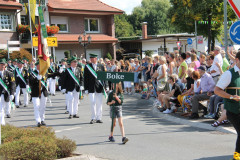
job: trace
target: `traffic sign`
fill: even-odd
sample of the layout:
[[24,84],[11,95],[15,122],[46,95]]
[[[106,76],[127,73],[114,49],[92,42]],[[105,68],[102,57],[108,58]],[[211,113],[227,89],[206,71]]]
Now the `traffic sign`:
[[193,41],[192,40],[191,38],[188,38],[187,41],[188,44],[191,45]]
[[[58,47],[57,37],[47,37],[47,42],[49,47]],[[38,37],[33,37],[32,42],[32,43],[34,47],[38,47]]]
[[239,19],[240,17],[240,1],[238,0],[228,0],[229,3],[234,11],[238,17]]
[[230,37],[233,42],[237,44],[240,44],[240,21],[235,22],[230,28],[230,32],[229,30]]

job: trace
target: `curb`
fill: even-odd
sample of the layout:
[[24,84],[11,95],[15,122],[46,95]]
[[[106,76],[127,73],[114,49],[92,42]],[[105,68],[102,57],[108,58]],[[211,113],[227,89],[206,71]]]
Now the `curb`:
[[108,159],[96,158],[95,156],[84,154],[80,154],[82,155],[78,154],[79,156],[70,157],[59,159],[56,160],[106,160]]
[[[152,107],[152,113],[154,117],[163,118],[165,120],[173,122],[184,125],[189,125],[189,126],[212,131],[218,131],[223,133],[232,134],[237,134],[235,130],[227,127],[220,126],[215,128],[208,124],[202,123],[204,122],[200,122],[197,120],[188,120],[181,118],[176,117],[171,115],[172,114],[165,114],[159,111],[156,107]],[[152,101],[150,102],[154,103],[155,98],[150,98],[149,101]],[[141,95],[139,94],[134,94],[138,97],[141,97]]]

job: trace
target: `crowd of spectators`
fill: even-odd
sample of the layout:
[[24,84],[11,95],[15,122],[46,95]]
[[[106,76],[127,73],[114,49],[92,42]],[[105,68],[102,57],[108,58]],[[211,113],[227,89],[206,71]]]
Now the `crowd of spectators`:
[[[188,117],[191,119],[196,119],[200,118],[200,114],[204,118],[217,120],[211,125],[214,127],[227,123],[226,114],[223,103],[223,98],[220,97],[214,94],[214,88],[222,73],[235,66],[235,55],[238,52],[232,49],[227,53],[218,46],[217,46],[208,54],[204,52],[198,53],[194,48],[190,52],[182,53],[175,51],[172,53],[166,53],[162,56],[158,56],[150,57],[146,56],[142,59],[138,58],[133,59],[116,61],[117,60],[100,59],[99,62],[104,65],[106,71],[113,72],[129,72],[134,73],[134,82],[123,82],[124,93],[129,95],[137,93],[141,94],[141,98],[147,100],[151,97],[155,99],[154,106],[158,108],[160,112],[167,114],[175,112],[182,112],[180,116]],[[112,85],[109,81],[106,90],[112,90]],[[227,54],[230,60],[227,60],[226,55]]]

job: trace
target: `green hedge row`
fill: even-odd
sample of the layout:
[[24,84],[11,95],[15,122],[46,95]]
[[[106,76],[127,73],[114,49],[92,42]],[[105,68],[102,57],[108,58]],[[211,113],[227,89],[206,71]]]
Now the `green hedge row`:
[[56,137],[54,131],[50,128],[45,127],[37,128],[18,128],[10,125],[2,126],[2,131],[1,140],[2,144],[0,147],[0,158],[6,160],[52,160],[58,158],[63,158],[71,156],[72,152],[76,150],[76,143],[73,141],[65,138],[61,139]]

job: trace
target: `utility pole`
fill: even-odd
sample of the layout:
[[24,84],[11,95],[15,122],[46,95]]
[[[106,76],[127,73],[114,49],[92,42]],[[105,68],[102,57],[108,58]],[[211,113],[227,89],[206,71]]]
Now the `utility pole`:
[[228,50],[228,37],[227,22],[227,0],[224,0],[224,37],[225,43],[224,43],[226,55],[227,60],[228,58],[227,52]]

